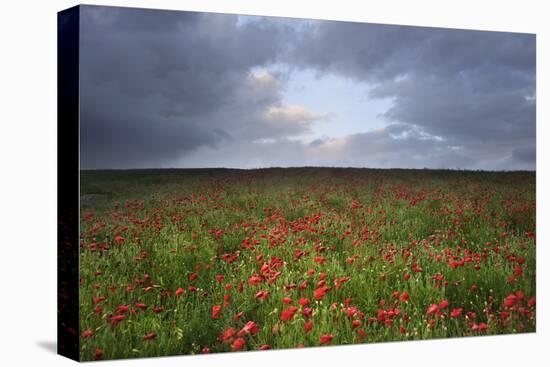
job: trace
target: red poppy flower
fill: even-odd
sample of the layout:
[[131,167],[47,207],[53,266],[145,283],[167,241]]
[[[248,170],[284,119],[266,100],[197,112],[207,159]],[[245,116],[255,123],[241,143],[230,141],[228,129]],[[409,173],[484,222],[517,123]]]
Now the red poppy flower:
[[325,295],[328,290],[330,290],[330,288],[329,286],[325,286],[320,288],[319,288],[314,291],[314,298],[317,300],[321,300]]
[[478,324],[474,323],[472,326],[472,331],[476,331],[483,332],[487,331],[488,327],[489,326],[485,323],[482,323]]
[[157,334],[153,332],[148,334],[147,334],[143,336],[143,340],[150,340],[154,339],[157,335]]
[[181,288],[178,288],[175,292],[176,295],[179,296],[183,295],[185,291],[184,289],[180,287]]
[[222,275],[216,275],[215,278],[217,282],[222,282],[224,280],[224,276]]
[[136,308],[145,310],[148,306],[146,304],[142,303],[136,303],[135,306]]
[[255,298],[258,299],[264,299],[264,300],[268,298],[269,296],[269,292],[267,291],[259,291],[255,294]]
[[286,304],[290,304],[292,303],[292,299],[288,297],[284,297],[282,300],[282,302]]
[[304,307],[302,311],[302,315],[305,317],[311,317],[313,312],[313,309],[309,307]]
[[245,324],[245,326],[238,332],[237,336],[241,337],[249,333],[253,334],[257,334],[260,331],[258,326],[252,321],[250,321]]
[[93,303],[96,304],[101,302],[105,300],[107,298],[103,296],[98,296],[100,297],[94,297],[93,299]]
[[268,345],[264,344],[265,345],[260,346],[259,350],[268,350],[272,348]]
[[310,331],[313,327],[313,323],[312,320],[309,320],[309,321],[305,323],[303,328],[306,333]]
[[108,318],[108,319],[111,323],[113,327],[117,325],[119,322],[123,321],[126,317],[126,315],[113,315],[109,317]]
[[205,346],[201,349],[201,353],[203,354],[207,354],[211,353],[211,349],[207,346]]
[[95,360],[99,360],[103,358],[103,354],[104,354],[103,350],[99,348],[96,348],[93,359]]
[[512,293],[508,295],[504,301],[503,306],[509,308],[513,307],[516,305],[518,298],[515,294]]
[[299,299],[298,303],[302,306],[304,307],[305,306],[309,304],[309,299],[307,298],[302,298],[300,299]]
[[88,338],[94,335],[94,330],[92,329],[88,329],[84,331],[83,331],[81,335],[82,338]]
[[260,284],[264,281],[264,278],[259,276],[251,276],[249,279],[249,284],[252,285],[256,286]]
[[323,265],[325,263],[326,259],[322,256],[317,256],[315,257],[314,258],[314,262],[319,263],[317,264]]
[[440,310],[441,309],[444,309],[448,307],[449,306],[449,302],[446,300],[442,300],[439,305]]
[[401,295],[401,299],[403,302],[407,302],[409,300],[409,296],[407,292],[403,292]]
[[325,334],[320,337],[320,344],[323,345],[331,342],[333,338],[333,336],[331,335]]
[[241,351],[244,346],[246,342],[245,341],[243,338],[238,338],[233,342],[232,347],[232,351]]
[[462,308],[456,308],[452,310],[450,314],[452,318],[458,318],[462,313]]
[[216,305],[212,306],[212,313],[211,318],[214,319],[218,319],[220,316],[221,311],[222,307],[221,305]]
[[230,344],[233,340],[233,339],[236,334],[236,330],[232,327],[231,327],[227,329],[220,334],[218,339],[223,342],[227,344]]
[[437,304],[433,304],[429,306],[427,310],[427,314],[431,314],[437,311],[438,310],[438,306]]
[[352,321],[352,329],[354,329],[361,326],[362,324],[363,323],[359,320],[356,319]]
[[282,310],[280,318],[283,321],[287,321],[291,320],[294,316],[298,308],[294,306],[290,306],[289,308],[285,309]]

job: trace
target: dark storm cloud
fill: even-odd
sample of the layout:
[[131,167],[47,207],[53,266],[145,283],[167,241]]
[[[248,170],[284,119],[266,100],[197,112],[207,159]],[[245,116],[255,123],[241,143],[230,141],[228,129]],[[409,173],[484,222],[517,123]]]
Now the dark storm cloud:
[[[316,68],[320,73],[332,72],[368,82],[375,87],[370,92],[370,98],[391,98],[392,106],[382,116],[391,122],[404,124],[410,129],[420,129],[427,134],[442,138],[449,149],[463,149],[472,160],[491,157],[494,169],[508,168],[501,162],[509,159],[511,168],[519,159],[523,168],[534,169],[535,164],[534,143],[536,129],[535,120],[535,35],[477,31],[334,22],[320,22],[314,33],[296,48],[292,54],[293,61],[304,68]],[[479,166],[487,166],[486,162],[480,162]],[[463,165],[470,166],[466,160]]]
[[[158,11],[110,7],[82,6],[81,14],[81,168],[106,168],[214,166],[242,167],[324,165],[387,167],[499,169],[535,169],[535,39],[534,35],[322,21],[308,21],[255,17],[243,22],[237,16],[205,13]],[[391,99],[391,105],[381,116],[388,124],[383,130],[369,131],[369,121],[365,121],[365,132],[346,136],[319,138],[309,142],[295,138],[315,130],[317,121],[330,119],[333,115],[283,103],[286,83],[295,71],[304,69],[351,78],[369,87],[368,99]],[[276,63],[283,66],[277,71],[268,68]],[[268,72],[250,72],[259,69],[272,70]]]
[[526,145],[516,148],[512,151],[512,157],[516,160],[520,162],[534,162],[536,158],[536,149],[535,144],[526,144]]
[[281,86],[270,77],[256,78],[249,72],[251,68],[274,62],[292,36],[291,29],[283,24],[267,20],[239,25],[236,16],[211,14],[83,6],[81,25],[81,163],[83,168],[160,166],[169,160],[202,145],[214,146],[221,142],[235,138],[246,140],[298,133],[309,128],[311,121],[295,124],[280,124],[265,117],[265,110],[272,106],[281,107]]

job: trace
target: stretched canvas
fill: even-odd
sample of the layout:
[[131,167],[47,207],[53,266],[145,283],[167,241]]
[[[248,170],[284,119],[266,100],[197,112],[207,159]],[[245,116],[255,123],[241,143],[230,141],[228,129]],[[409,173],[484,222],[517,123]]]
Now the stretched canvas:
[[536,332],[536,206],[535,197],[536,75],[534,34],[226,14],[80,5],[58,13],[58,207],[59,211],[58,274],[58,353],[79,361],[247,351]]

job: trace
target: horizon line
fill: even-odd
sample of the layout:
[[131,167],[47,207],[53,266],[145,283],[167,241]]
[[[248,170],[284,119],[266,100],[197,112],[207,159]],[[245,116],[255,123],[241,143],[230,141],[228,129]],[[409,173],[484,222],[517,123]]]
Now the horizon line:
[[488,169],[447,168],[402,168],[398,167],[386,168],[364,167],[342,166],[271,166],[267,167],[247,168],[223,167],[160,167],[138,168],[80,168],[79,171],[127,171],[176,170],[230,170],[249,171],[275,169],[352,169],[369,170],[402,170],[425,171],[445,171],[468,172],[492,172],[496,173],[515,172],[523,172],[536,173],[536,169],[532,170],[526,169],[509,170],[505,169],[496,170]]

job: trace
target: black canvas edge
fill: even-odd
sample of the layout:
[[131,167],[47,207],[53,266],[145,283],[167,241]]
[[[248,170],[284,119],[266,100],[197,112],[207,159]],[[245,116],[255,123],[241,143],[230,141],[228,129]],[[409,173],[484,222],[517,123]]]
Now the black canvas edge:
[[57,241],[57,353],[73,360],[79,361],[79,234],[79,115],[79,55],[80,7],[76,6],[57,13],[57,179],[57,204],[58,218]]

